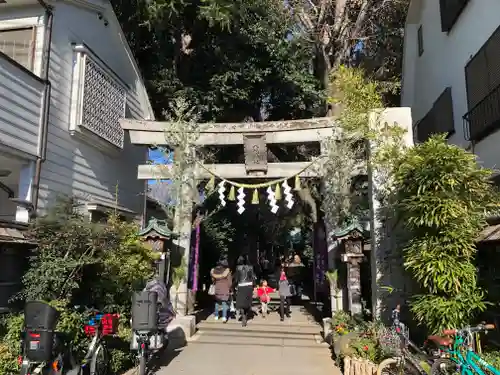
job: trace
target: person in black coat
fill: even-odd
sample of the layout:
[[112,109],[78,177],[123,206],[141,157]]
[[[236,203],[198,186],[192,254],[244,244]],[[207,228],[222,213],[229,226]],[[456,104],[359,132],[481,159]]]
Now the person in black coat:
[[243,255],[238,258],[237,265],[234,277],[234,285],[236,289],[236,300],[235,307],[240,310],[240,312],[242,319],[242,326],[246,326],[249,314],[252,306],[255,275],[252,265],[250,263],[247,255]]
[[293,261],[288,264],[287,271],[287,276],[290,282],[292,296],[296,303],[300,303],[302,299],[303,279],[305,267],[301,260],[300,256],[297,254],[293,257]]

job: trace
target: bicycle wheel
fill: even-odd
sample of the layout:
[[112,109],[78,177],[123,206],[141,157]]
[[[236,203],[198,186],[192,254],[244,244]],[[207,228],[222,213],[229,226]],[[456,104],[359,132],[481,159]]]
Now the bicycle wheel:
[[436,375],[455,374],[460,373],[459,367],[456,362],[450,359],[446,358],[443,358],[435,360],[431,368],[431,375]]
[[96,349],[92,357],[90,364],[90,375],[107,375],[109,370],[109,354],[107,348],[101,344]]
[[401,363],[401,359],[399,358],[387,358],[380,363],[377,369],[377,375],[402,375],[403,373]]

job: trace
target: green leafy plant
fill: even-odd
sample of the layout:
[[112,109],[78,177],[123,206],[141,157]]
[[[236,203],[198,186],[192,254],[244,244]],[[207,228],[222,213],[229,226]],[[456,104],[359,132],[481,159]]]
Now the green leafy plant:
[[[120,326],[116,345],[111,350],[111,366],[113,373],[118,373],[133,365],[133,359],[129,348],[131,299],[134,289],[141,287],[153,274],[154,252],[143,244],[137,234],[139,229],[137,225],[120,221],[116,215],[111,215],[105,224],[90,223],[87,218],[79,213],[76,202],[72,199],[60,198],[53,207],[33,224],[31,231],[38,244],[37,250],[30,259],[30,266],[23,279],[24,288],[17,298],[25,300],[40,300],[48,302],[58,309],[60,314],[57,330],[64,333],[77,358],[83,354],[89,339],[84,335],[84,327],[90,316],[89,309],[94,308],[104,312],[117,312],[121,314]],[[10,374],[17,369],[17,357],[19,353],[19,341],[23,320],[23,314],[14,314],[5,317],[1,324],[0,349],[0,374]]]
[[483,359],[488,363],[497,368],[500,368],[500,350],[495,350],[493,351],[484,351],[481,355],[482,359]]
[[354,327],[354,322],[352,318],[349,313],[342,311],[336,311],[332,317],[331,324],[335,334],[339,335],[343,335],[349,332]]
[[355,318],[346,312],[341,311],[334,314],[332,318],[332,324],[334,331],[334,340],[335,352],[338,360],[347,355],[353,357],[367,359],[375,363],[379,363],[384,358],[385,354],[383,346],[379,343],[379,334],[383,325],[379,321],[369,322]]
[[[353,171],[359,171],[360,175],[367,173],[368,158],[367,147],[368,142],[373,145],[369,161],[373,168],[380,172],[385,174],[395,166],[403,150],[402,139],[405,131],[397,124],[386,124],[382,127],[370,126],[377,124],[384,105],[381,94],[382,90],[379,83],[367,76],[365,70],[341,66],[330,76],[329,100],[336,108],[337,112],[335,122],[336,130],[335,134],[322,140],[324,157],[320,162],[320,171],[324,177],[323,210],[330,228],[343,228],[355,220],[369,215],[369,202],[367,192],[353,191]],[[388,178],[386,190],[390,190],[391,182]],[[370,116],[374,116],[372,122]]]
[[492,172],[479,166],[474,155],[457,146],[447,144],[445,135],[435,136],[407,151],[394,171],[397,214],[403,219],[412,238],[404,249],[404,265],[422,290],[411,299],[411,309],[418,322],[426,326],[431,332],[437,332],[445,328],[459,327],[467,324],[479,312],[485,310],[484,292],[477,286],[477,274],[474,262],[476,252],[475,239],[485,224],[486,213],[498,209],[499,195],[490,182]]
[[353,350],[353,356],[360,358],[367,359],[374,363],[379,363],[381,359],[381,351],[376,337],[369,336],[365,334],[361,334],[358,338],[351,341],[350,345]]

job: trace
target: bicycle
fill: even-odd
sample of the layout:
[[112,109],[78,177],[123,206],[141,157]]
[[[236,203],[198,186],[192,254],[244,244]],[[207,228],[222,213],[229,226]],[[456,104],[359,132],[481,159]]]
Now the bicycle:
[[[168,338],[165,330],[161,328],[159,322],[164,319],[160,319],[160,312],[158,300],[158,291],[162,292],[161,285],[155,290],[147,290],[135,293],[132,299],[132,314],[131,325],[133,333],[131,348],[133,350],[138,350],[139,371],[139,375],[145,375],[147,371],[147,366],[153,356],[160,350],[165,348],[168,342]],[[168,309],[163,314],[171,315]]]
[[[386,342],[384,346],[392,349],[396,356],[385,359],[379,365],[377,369],[377,375],[402,374],[409,372],[425,375],[429,375],[431,370],[431,365],[434,358],[423,350],[410,340],[409,335],[409,329],[400,320],[400,304],[392,311],[392,326],[386,334],[386,336],[381,338],[381,342],[388,338],[390,342]],[[413,354],[410,349],[414,352]]]
[[463,375],[485,375],[483,368],[495,375],[500,375],[500,370],[496,368],[481,358],[481,356],[473,351],[473,334],[478,333],[485,333],[496,328],[493,324],[481,324],[475,327],[469,327],[458,329],[444,330],[442,336],[432,336],[432,340],[437,343],[449,357],[437,360],[433,365],[431,369],[431,375],[436,375],[444,373],[459,373]]
[[109,353],[106,342],[106,337],[116,335],[118,328],[119,314],[109,314],[96,313],[94,317],[90,319],[88,323],[84,327],[85,334],[92,339],[88,346],[87,351],[81,363],[77,366],[73,366],[67,375],[107,375],[109,371]]
[[[33,324],[28,324],[21,333],[21,354],[19,358],[20,368],[20,375],[46,374],[55,375],[63,374],[72,375],[107,375],[108,371],[109,356],[105,340],[105,336],[116,334],[119,314],[102,314],[98,313],[84,327],[86,335],[92,338],[88,346],[87,352],[82,362],[77,364],[69,348],[64,343],[68,341],[63,333],[38,327],[33,329]],[[50,324],[43,323],[34,325],[55,327],[59,316],[56,310],[43,302],[32,302],[31,305],[35,305],[36,313],[26,314],[26,321],[33,320],[32,316],[47,315],[43,319],[50,322]]]

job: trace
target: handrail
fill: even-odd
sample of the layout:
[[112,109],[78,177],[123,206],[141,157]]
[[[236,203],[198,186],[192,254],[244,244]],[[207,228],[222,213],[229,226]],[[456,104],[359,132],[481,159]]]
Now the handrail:
[[467,112],[462,116],[463,122],[465,140],[470,141],[477,141],[482,139],[491,133],[495,128],[500,127],[500,84],[494,88],[482,99]]

